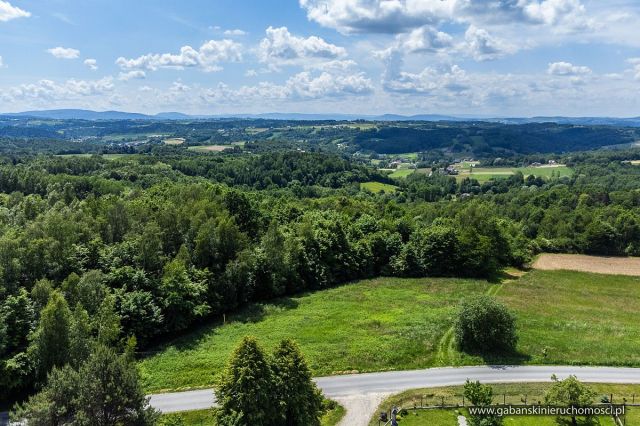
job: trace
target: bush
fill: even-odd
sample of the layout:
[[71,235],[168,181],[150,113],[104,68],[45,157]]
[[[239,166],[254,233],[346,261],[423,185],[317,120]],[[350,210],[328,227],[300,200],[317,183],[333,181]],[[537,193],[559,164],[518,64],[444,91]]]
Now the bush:
[[458,346],[463,350],[469,352],[478,352],[485,353],[514,351],[517,341],[516,318],[506,307],[488,296],[475,296],[464,300],[461,304],[455,326],[455,335]]

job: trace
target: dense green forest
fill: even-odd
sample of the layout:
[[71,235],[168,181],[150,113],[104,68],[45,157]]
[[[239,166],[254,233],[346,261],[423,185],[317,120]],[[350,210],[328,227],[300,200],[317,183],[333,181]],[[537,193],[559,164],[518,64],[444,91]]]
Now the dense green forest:
[[[604,151],[567,154],[561,160],[576,170],[572,177],[526,178],[521,174],[482,183],[470,178],[458,180],[451,176],[415,174],[397,182],[353,157],[329,152],[286,151],[200,155],[180,148],[149,146],[137,148],[129,155],[109,159],[104,156],[60,157],[45,155],[72,142],[26,141],[12,139],[13,149],[7,148],[0,158],[0,399],[7,402],[43,386],[52,368],[80,364],[97,344],[125,352],[136,342],[140,351],[157,341],[253,302],[324,288],[362,278],[378,276],[445,276],[494,277],[505,265],[523,266],[536,252],[547,251],[624,255],[640,255],[640,168],[626,161],[640,156],[638,151]],[[396,184],[397,192],[377,195],[360,190],[360,183],[370,181]]]

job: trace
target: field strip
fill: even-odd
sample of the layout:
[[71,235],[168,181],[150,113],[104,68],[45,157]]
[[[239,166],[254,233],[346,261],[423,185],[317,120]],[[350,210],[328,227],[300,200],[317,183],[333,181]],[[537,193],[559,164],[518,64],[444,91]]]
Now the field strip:
[[546,270],[567,270],[596,273],[614,275],[640,276],[640,258],[634,257],[611,257],[565,254],[541,254],[533,264],[533,269]]

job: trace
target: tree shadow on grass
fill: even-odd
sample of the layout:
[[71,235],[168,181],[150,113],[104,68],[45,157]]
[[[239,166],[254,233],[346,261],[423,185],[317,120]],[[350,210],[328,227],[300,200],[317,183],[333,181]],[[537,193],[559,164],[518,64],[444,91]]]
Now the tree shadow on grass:
[[527,267],[523,267],[516,270],[515,269],[507,270],[501,270],[487,278],[487,281],[492,284],[498,284],[502,283],[506,281],[514,281],[520,278],[532,269]]
[[500,366],[501,365],[523,365],[527,363],[532,359],[531,355],[516,350],[508,351],[496,351],[492,352],[486,351],[473,351],[465,350],[464,353],[481,358],[486,365]]
[[299,306],[299,302],[293,298],[283,297],[266,302],[258,303],[253,303],[233,313],[225,314],[219,314],[209,317],[201,322],[194,324],[184,331],[160,336],[150,347],[148,351],[140,352],[143,358],[152,356],[162,351],[168,347],[171,347],[179,351],[189,351],[195,349],[205,340],[211,337],[212,334],[217,334],[219,328],[226,324],[235,323],[260,323],[266,316],[275,311],[283,311],[295,309]]

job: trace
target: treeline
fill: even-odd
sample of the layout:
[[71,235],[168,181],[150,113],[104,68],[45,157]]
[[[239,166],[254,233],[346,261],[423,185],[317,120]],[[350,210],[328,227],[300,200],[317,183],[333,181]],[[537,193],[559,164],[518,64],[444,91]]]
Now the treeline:
[[[87,355],[73,336],[84,335],[103,344],[122,347],[127,338],[134,335],[142,347],[161,335],[185,330],[196,322],[235,310],[251,302],[327,287],[357,279],[383,274],[403,276],[490,276],[505,265],[523,263],[527,255],[520,242],[523,237],[515,226],[507,226],[499,219],[472,212],[474,205],[445,220],[415,217],[395,203],[345,197],[338,195],[315,199],[303,199],[281,193],[253,192],[205,182],[201,178],[159,179],[160,183],[144,189],[137,182],[107,178],[114,170],[104,173],[96,159],[77,159],[77,166],[61,167],[69,161],[36,159],[18,166],[6,165],[0,170],[20,170],[20,180],[0,179],[4,194],[0,195],[0,384],[4,398],[41,384],[50,369]],[[79,186],[75,179],[84,179],[83,170],[100,185]],[[320,163],[315,155],[309,155],[308,165]],[[90,176],[94,167],[102,176]],[[167,170],[157,167],[160,176]],[[114,186],[104,191],[107,182]],[[335,167],[347,167],[339,161]]]

